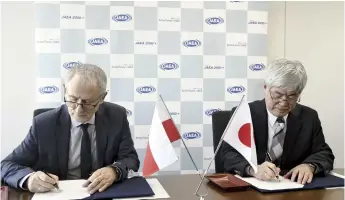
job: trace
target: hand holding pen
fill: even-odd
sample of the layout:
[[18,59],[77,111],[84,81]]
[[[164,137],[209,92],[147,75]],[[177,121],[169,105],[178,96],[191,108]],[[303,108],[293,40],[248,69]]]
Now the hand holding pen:
[[[57,183],[53,184],[56,190],[59,190],[58,181],[55,182]],[[43,171],[46,175],[53,179],[54,179],[50,174],[45,171]]]
[[267,161],[258,166],[257,171],[257,172],[253,174],[253,176],[260,180],[269,181],[274,179],[280,181],[279,177],[280,169],[281,168],[276,167],[276,165],[274,163]]

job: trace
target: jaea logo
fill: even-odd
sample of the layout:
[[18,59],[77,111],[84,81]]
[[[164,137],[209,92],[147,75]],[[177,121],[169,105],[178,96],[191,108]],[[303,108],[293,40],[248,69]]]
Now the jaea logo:
[[211,115],[212,117],[212,114],[218,111],[221,111],[221,109],[219,108],[215,109],[207,109],[205,112],[206,115],[210,117]]
[[127,22],[132,20],[132,16],[128,14],[118,14],[120,15],[116,15],[112,16],[112,20],[116,22]]
[[37,90],[42,94],[49,94],[56,93],[60,90],[59,89],[57,86],[51,85],[53,86],[47,86],[41,87]]
[[161,69],[165,71],[166,70],[174,70],[179,68],[179,65],[177,63],[173,62],[169,63],[163,63],[159,66],[160,68]]
[[207,18],[205,21],[207,24],[212,25],[220,24],[224,23],[224,19],[220,17],[209,17],[211,18]]
[[196,39],[197,40],[187,40],[183,42],[183,45],[186,47],[194,47],[201,46],[201,41]]
[[74,67],[82,64],[82,63],[78,61],[79,62],[67,62],[63,64],[63,67],[68,70],[72,69]]
[[88,43],[92,46],[96,46],[103,45],[108,43],[108,40],[106,38],[102,37],[100,38],[92,38],[88,40]]
[[143,87],[139,87],[135,90],[139,93],[142,94],[147,94],[152,93],[156,91],[156,90],[157,89],[152,86],[141,86]]
[[265,69],[265,65],[261,63],[259,64],[252,64],[248,67],[253,71],[261,71]]
[[227,92],[231,94],[242,93],[246,90],[245,89],[243,86],[231,86],[233,87],[228,87],[227,90]]
[[193,132],[188,132],[183,134],[182,137],[187,140],[192,139],[197,139],[201,137],[201,133],[197,131]]

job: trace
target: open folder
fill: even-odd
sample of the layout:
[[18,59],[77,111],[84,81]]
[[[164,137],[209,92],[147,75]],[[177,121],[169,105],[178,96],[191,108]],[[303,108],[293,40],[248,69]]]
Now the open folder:
[[86,181],[84,180],[69,180],[59,181],[59,186],[61,190],[60,191],[52,190],[48,192],[44,193],[35,193],[32,200],[59,200],[82,199],[104,199],[127,198],[132,198],[137,197],[142,198],[146,198],[154,196],[155,194],[146,179],[140,176],[126,179],[122,182],[116,183],[111,186],[102,192],[97,192],[91,195],[88,193],[87,189],[81,185]]
[[263,193],[285,192],[288,191],[304,190],[319,189],[338,187],[344,187],[344,178],[336,175],[330,174],[328,174],[324,176],[314,176],[312,182],[304,185],[298,183],[282,177],[280,177],[280,181],[273,180],[271,181],[262,181],[252,177],[248,178],[244,178],[237,175],[235,176],[237,177],[248,183],[255,189]]

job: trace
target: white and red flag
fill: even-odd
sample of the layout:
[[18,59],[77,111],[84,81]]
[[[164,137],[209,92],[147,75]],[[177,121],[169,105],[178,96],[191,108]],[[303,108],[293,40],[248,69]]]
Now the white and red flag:
[[181,137],[177,128],[171,117],[169,112],[166,107],[161,97],[159,97],[156,103],[151,126],[149,136],[146,153],[143,166],[143,176],[146,177],[151,175],[172,164],[178,160],[178,158],[174,149],[172,143],[182,138]]
[[237,111],[234,115],[231,123],[228,128],[224,134],[223,140],[237,150],[251,165],[256,172],[257,168],[257,160],[256,147],[254,137],[251,114],[250,110],[249,105],[246,101],[242,101],[238,107]]

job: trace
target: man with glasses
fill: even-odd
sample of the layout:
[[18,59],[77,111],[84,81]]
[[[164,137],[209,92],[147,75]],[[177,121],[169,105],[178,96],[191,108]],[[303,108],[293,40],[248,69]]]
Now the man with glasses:
[[140,163],[133,142],[127,118],[126,109],[118,105],[103,101],[107,94],[106,88],[107,78],[103,70],[95,65],[84,64],[75,67],[70,70],[64,80],[64,98],[65,104],[57,108],[34,117],[32,125],[28,134],[22,143],[9,155],[1,163],[1,178],[12,187],[19,188],[33,192],[45,192],[55,188],[60,180],[85,179],[84,187],[88,187],[89,193],[102,192],[115,182],[119,182],[127,178],[129,170],[138,171]]
[[[277,59],[271,63],[268,69],[264,87],[265,97],[263,100],[256,101],[249,103],[252,119],[257,154],[257,158],[259,166],[256,173],[242,155],[224,141],[220,154],[226,172],[232,173],[236,173],[242,176],[252,176],[262,180],[270,180],[274,179],[279,175],[284,175],[285,177],[302,184],[310,183],[314,175],[321,175],[329,172],[333,169],[334,157],[332,150],[326,143],[319,118],[317,112],[313,109],[298,103],[301,94],[307,83],[307,74],[301,62],[284,59]],[[235,108],[226,116],[230,118]]]

